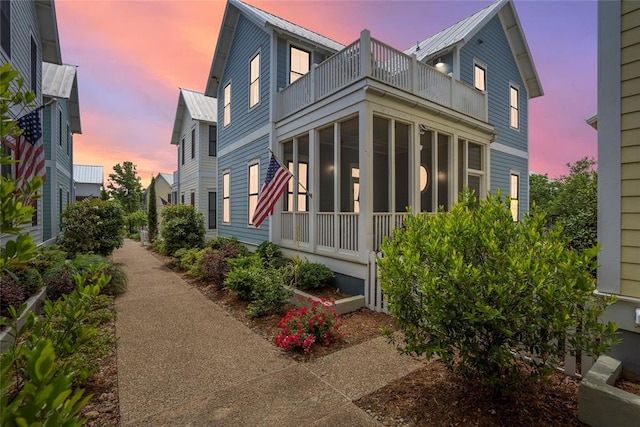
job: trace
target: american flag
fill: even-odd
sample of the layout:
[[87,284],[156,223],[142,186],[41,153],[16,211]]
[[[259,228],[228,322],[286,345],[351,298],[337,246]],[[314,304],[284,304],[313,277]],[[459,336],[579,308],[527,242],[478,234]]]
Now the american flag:
[[14,152],[14,159],[18,161],[16,168],[16,179],[22,179],[23,183],[38,175],[42,176],[43,180],[46,178],[46,173],[44,151],[44,147],[42,137],[42,130],[39,115],[40,107],[25,115],[17,120],[17,125],[22,131],[21,135],[12,137],[7,137],[2,141],[5,146]]
[[272,153],[265,181],[259,193],[257,203],[253,217],[253,223],[256,228],[270,215],[273,213],[273,209],[292,176],[288,169],[287,169],[280,164]]
[[166,206],[171,204],[166,200],[164,198],[160,197],[161,202],[163,206]]

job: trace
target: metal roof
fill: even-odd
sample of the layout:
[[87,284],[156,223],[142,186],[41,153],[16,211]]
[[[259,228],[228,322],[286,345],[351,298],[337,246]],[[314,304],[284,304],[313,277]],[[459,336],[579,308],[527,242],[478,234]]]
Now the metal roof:
[[184,114],[186,109],[193,120],[202,121],[210,123],[217,123],[217,99],[210,97],[198,92],[180,88],[178,103],[172,133],[171,144],[179,145]]
[[35,0],[34,2],[38,23],[38,27],[40,35],[43,61],[58,64],[62,64],[61,52],[58,31],[57,21],[54,0]]
[[172,186],[173,184],[173,175],[171,174],[163,173],[159,173],[159,177],[160,176],[165,180],[166,180],[169,185]]
[[77,134],[81,133],[81,128],[77,79],[77,67],[72,65],[59,65],[46,62],[43,62],[42,69],[42,89],[43,95],[47,97],[67,99],[69,103],[70,127],[72,132]]
[[343,49],[345,46],[337,42],[322,35],[302,27],[284,19],[271,14],[256,7],[249,5],[238,0],[229,0],[229,3],[234,5],[243,12],[251,19],[264,26],[268,24],[286,32],[303,38],[308,41],[331,50],[338,51]]
[[76,183],[93,184],[103,184],[103,166],[85,165],[73,165],[73,178]]
[[307,29],[264,11],[260,9],[237,0],[228,0],[225,10],[209,75],[204,94],[210,96],[216,96],[226,61],[230,51],[234,32],[241,13],[257,25],[266,29],[273,28],[287,36],[332,54],[343,49],[343,45],[322,35]]
[[543,95],[543,90],[526,40],[512,0],[497,0],[474,14],[456,23],[432,36],[405,50],[405,54],[416,54],[418,61],[424,61],[429,58],[445,52],[457,45],[462,46],[474,37],[478,31],[488,23],[494,16],[499,15],[501,21],[511,47],[513,55],[523,79],[527,86],[529,98],[532,98]]

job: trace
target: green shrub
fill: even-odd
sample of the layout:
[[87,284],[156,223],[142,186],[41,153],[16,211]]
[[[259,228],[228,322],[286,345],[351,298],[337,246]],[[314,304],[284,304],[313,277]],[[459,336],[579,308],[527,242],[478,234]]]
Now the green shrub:
[[121,294],[126,290],[127,282],[126,273],[118,266],[112,263],[110,260],[99,255],[91,254],[80,255],[64,264],[53,267],[44,279],[44,284],[48,287],[47,292],[47,299],[56,300],[63,296],[72,293],[76,288],[74,277],[76,275],[85,275],[87,278],[87,285],[94,284],[101,274],[110,277],[110,280],[102,286],[100,292],[107,295],[116,296]]
[[225,250],[231,252],[236,252],[243,256],[249,255],[249,253],[246,247],[234,237],[218,237],[211,239],[206,242],[206,246],[214,250]]
[[265,273],[260,257],[248,256],[228,260],[228,264],[230,269],[224,281],[224,286],[238,296],[241,300],[252,300],[254,295],[253,291],[258,282]]
[[334,273],[327,267],[323,264],[319,263],[302,262],[304,263],[299,264],[296,273],[295,279],[296,287],[303,289],[310,289],[319,288],[328,285],[330,285],[334,277]]
[[135,232],[137,233],[132,233],[128,235],[128,238],[135,241],[140,241],[140,238],[139,233]]
[[164,240],[160,238],[156,238],[152,243],[151,245],[151,249],[158,254],[167,255],[167,251],[165,246],[164,244]]
[[247,308],[247,314],[253,318],[273,314],[277,314],[282,313],[293,295],[293,291],[285,288],[282,275],[278,270],[271,268],[267,268],[259,277],[255,283],[252,292],[252,301]]
[[282,253],[279,247],[273,243],[268,241],[263,241],[257,248],[255,253],[262,258],[263,264],[267,267],[280,268],[284,265],[285,261],[282,255]]
[[182,269],[186,270],[189,275],[193,277],[201,277],[203,273],[201,269],[203,258],[208,249],[202,249],[194,248],[188,249],[182,248],[175,252],[175,256],[178,260],[178,264]]
[[113,201],[105,201],[97,199],[87,199],[83,201],[69,204],[62,213],[61,226],[62,237],[59,242],[62,249],[71,255],[83,253],[93,253],[105,256],[110,255],[114,249],[122,246],[123,242],[122,230],[124,225],[123,211],[119,204]]
[[43,279],[38,270],[34,268],[29,264],[10,264],[6,266],[8,272],[22,287],[28,296],[31,296],[39,291],[43,284]]
[[23,286],[13,277],[6,272],[0,272],[0,283],[2,284],[0,287],[0,316],[8,317],[10,313],[9,307],[17,309],[27,300],[28,296]]
[[164,241],[163,246],[164,253],[173,256],[178,249],[183,248],[203,248],[205,232],[204,223],[204,217],[202,213],[197,211],[193,206],[187,205],[171,205],[165,207],[161,213],[163,219],[161,227],[161,235]]
[[498,393],[506,386],[515,385],[521,380],[520,363],[513,355],[514,350],[536,357],[531,367],[532,376],[545,376],[567,351],[598,355],[607,350],[615,340],[615,324],[599,324],[597,320],[611,300],[598,300],[593,294],[595,284],[591,272],[597,265],[595,258],[597,247],[580,254],[566,248],[566,241],[559,229],[547,230],[544,218],[534,214],[514,224],[508,206],[508,200],[501,200],[499,194],[477,204],[467,190],[449,213],[409,215],[404,224],[382,247],[384,256],[379,259],[380,278],[389,311],[404,334],[401,350],[432,358],[436,357],[450,369],[466,378],[476,378]]
[[74,291],[76,287],[73,279],[73,275],[71,267],[65,263],[63,264],[59,264],[53,267],[44,277],[44,285],[47,286],[47,299],[55,301],[61,297]]
[[219,289],[223,287],[229,269],[228,260],[243,256],[248,252],[244,246],[237,246],[232,244],[230,245],[224,245],[222,249],[212,250],[214,249],[209,250],[204,254],[201,266],[202,278],[212,283],[215,287]]

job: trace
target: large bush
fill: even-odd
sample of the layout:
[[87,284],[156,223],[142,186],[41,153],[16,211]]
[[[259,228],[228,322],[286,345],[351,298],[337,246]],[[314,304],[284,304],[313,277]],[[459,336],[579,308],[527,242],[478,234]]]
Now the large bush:
[[123,242],[122,230],[124,225],[123,211],[119,204],[113,201],[105,201],[97,199],[89,199],[67,205],[62,215],[61,227],[62,237],[59,242],[62,249],[71,255],[82,253],[93,253],[105,256],[109,255],[117,248],[122,246]]
[[86,276],[86,285],[93,284],[102,275],[110,277],[110,280],[105,282],[101,287],[100,292],[107,295],[116,296],[121,294],[125,291],[127,283],[127,277],[123,270],[108,259],[98,255],[90,254],[80,255],[74,259],[62,264],[57,264],[44,276],[44,283],[47,287],[47,298],[54,301],[65,295],[72,293],[76,289],[75,278],[76,275]]
[[466,378],[477,378],[496,392],[521,379],[520,364],[513,351],[535,357],[531,370],[533,376],[545,375],[567,351],[597,355],[607,350],[615,340],[615,324],[598,324],[597,319],[609,301],[598,300],[593,294],[595,284],[591,271],[596,268],[596,247],[581,253],[568,249],[561,230],[555,229],[547,230],[543,216],[534,215],[514,224],[506,202],[493,195],[476,205],[467,192],[450,212],[437,215],[421,214],[407,217],[403,228],[395,230],[394,236],[382,245],[384,255],[379,261],[382,287],[391,314],[395,317],[404,335],[400,350],[438,358],[449,368]]
[[204,215],[192,206],[188,205],[172,205],[164,208],[161,213],[162,218],[161,233],[163,240],[163,249],[166,254],[173,256],[178,249],[183,248],[201,248],[204,246],[205,238]]
[[246,256],[248,252],[245,247],[234,239],[219,238],[206,243],[210,248],[203,257],[201,265],[202,277],[213,284],[218,289],[222,288],[226,277],[230,269],[228,262],[231,259]]

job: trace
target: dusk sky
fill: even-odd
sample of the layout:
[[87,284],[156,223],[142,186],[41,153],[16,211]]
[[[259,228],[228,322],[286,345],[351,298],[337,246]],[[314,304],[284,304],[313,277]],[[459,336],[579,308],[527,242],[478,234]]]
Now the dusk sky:
[[[157,172],[170,173],[177,169],[177,148],[170,143],[180,87],[203,92],[212,60],[226,3],[222,0],[194,1],[130,1],[56,0],[56,7],[63,62],[78,66],[78,80],[83,134],[74,136],[74,164],[104,165],[105,185],[114,165],[126,161],[134,161],[145,186]],[[515,5],[545,93],[529,102],[529,142],[530,170],[554,177],[567,173],[566,164],[586,156],[597,157],[597,133],[584,120],[597,112],[597,3],[593,1],[531,1],[515,0]],[[362,29],[369,29],[372,37],[402,50],[489,5],[491,0],[469,1],[245,1],[250,4],[345,44],[357,39]]]

